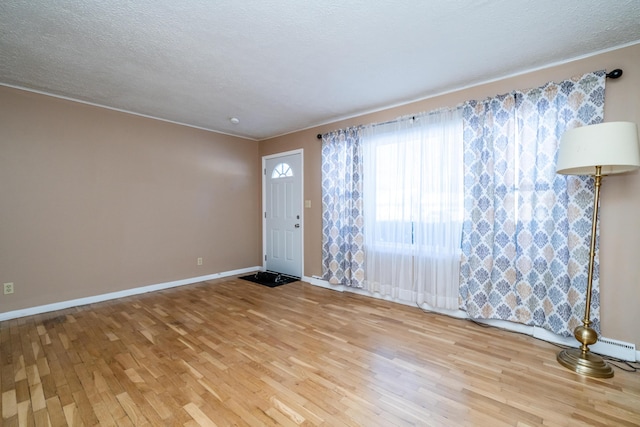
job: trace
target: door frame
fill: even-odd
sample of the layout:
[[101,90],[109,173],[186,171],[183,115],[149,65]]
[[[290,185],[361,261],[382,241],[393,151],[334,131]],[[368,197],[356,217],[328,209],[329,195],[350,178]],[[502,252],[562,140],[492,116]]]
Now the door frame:
[[301,280],[304,275],[304,230],[305,226],[304,215],[304,149],[296,149],[293,150],[262,156],[262,208],[261,212],[262,224],[262,264],[263,270],[266,270],[267,239],[266,220],[266,187],[267,183],[266,168],[266,161],[274,158],[283,157],[296,154],[300,154],[300,205],[300,222],[301,226],[300,251],[300,262]]

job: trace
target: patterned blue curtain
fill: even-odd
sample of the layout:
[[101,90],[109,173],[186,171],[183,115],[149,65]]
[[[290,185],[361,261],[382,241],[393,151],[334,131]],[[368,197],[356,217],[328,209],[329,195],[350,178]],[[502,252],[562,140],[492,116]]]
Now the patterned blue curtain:
[[[562,336],[570,336],[584,315],[593,197],[593,181],[588,177],[556,175],[555,168],[559,138],[565,131],[575,127],[598,123],[603,120],[605,75],[603,71],[525,91],[512,93],[481,101],[469,101],[464,106],[465,216],[463,226],[460,299],[462,308],[473,318],[499,319],[542,327]],[[596,258],[591,313],[594,329],[599,331],[599,302],[598,271]]]
[[322,144],[322,185],[323,221],[323,278],[332,284],[362,288],[364,283],[364,257],[362,181],[362,152],[360,134],[361,128],[357,127],[333,132],[323,135]]

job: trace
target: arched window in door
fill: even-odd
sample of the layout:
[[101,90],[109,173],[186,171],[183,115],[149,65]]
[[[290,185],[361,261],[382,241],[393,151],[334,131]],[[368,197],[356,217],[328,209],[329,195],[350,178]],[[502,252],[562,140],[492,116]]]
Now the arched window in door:
[[286,163],[280,163],[274,167],[271,177],[273,179],[275,179],[289,177],[293,176],[293,172],[290,166]]

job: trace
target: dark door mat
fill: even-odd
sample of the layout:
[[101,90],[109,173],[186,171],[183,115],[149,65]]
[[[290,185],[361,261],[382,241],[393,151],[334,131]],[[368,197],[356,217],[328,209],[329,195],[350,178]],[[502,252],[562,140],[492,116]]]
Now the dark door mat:
[[266,272],[258,272],[250,275],[238,277],[241,279],[249,281],[270,287],[275,287],[300,280],[300,278],[285,275],[268,271]]

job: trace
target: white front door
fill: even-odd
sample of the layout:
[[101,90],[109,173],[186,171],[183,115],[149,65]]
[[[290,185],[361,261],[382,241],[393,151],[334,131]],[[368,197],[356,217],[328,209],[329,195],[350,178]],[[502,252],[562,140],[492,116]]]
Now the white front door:
[[264,171],[263,182],[264,198],[264,236],[265,266],[267,270],[301,278],[302,271],[302,151],[297,151],[270,156],[263,158]]

